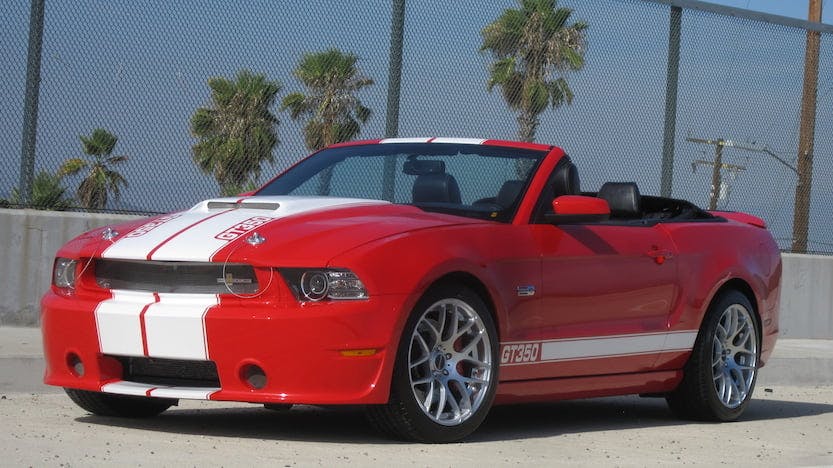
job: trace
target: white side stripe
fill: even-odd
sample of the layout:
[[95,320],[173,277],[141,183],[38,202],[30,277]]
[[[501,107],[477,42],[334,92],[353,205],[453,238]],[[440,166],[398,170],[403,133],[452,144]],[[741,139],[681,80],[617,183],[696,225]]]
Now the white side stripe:
[[676,332],[605,336],[541,341],[507,342],[501,343],[502,365],[520,365],[550,362],[628,356],[666,352],[691,350],[697,337],[697,330]]
[[98,304],[95,313],[100,346],[102,353],[120,355],[143,356],[143,344],[140,317],[142,310],[149,304],[155,301],[153,294],[148,292],[112,290],[113,297]]
[[219,304],[219,298],[215,295],[199,294],[168,294],[159,294],[160,301],[149,306],[144,316],[147,340],[148,355],[152,357],[182,359],[208,360],[208,355],[205,331],[204,318],[208,309]]

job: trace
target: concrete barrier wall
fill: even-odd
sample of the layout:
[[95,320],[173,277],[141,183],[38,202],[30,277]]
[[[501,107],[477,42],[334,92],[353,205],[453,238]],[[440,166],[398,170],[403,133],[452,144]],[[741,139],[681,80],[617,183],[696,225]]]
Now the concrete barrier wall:
[[[51,272],[54,255],[59,247],[74,236],[93,228],[137,218],[135,216],[0,209],[0,297],[0,325],[37,325],[39,318],[39,299],[51,282]],[[787,338],[833,339],[833,256],[783,254],[783,272],[781,306],[781,336]]]
[[122,215],[0,209],[0,325],[37,325],[39,321],[40,297],[50,287],[53,261],[56,252],[66,242],[79,234],[97,227],[126,221],[138,217]]
[[833,256],[782,254],[783,266],[782,289],[780,308],[781,312],[780,325],[781,337],[793,338],[833,339]]

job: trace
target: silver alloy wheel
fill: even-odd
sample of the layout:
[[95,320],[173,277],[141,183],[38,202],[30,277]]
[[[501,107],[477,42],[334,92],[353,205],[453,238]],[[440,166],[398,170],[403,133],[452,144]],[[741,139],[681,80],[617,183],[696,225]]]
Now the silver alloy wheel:
[[743,403],[750,391],[757,369],[757,350],[758,342],[755,324],[749,312],[742,304],[732,304],[722,314],[715,330],[712,358],[712,370],[715,388],[718,397],[722,404],[728,408],[736,408]]
[[482,319],[470,305],[460,299],[448,298],[439,301],[430,306],[419,319],[410,339],[408,356],[410,384],[415,400],[425,414],[436,423],[447,426],[455,426],[463,423],[477,411],[488,392],[492,374],[492,358],[490,337]]

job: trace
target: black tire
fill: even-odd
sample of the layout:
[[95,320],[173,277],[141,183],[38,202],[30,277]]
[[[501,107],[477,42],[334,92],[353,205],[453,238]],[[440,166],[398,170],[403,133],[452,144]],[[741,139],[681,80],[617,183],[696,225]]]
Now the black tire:
[[294,404],[271,403],[265,403],[263,405],[265,409],[276,412],[282,413],[287,412],[291,410]]
[[65,388],[65,391],[73,402],[90,413],[100,416],[134,418],[144,418],[156,416],[172,406],[177,404],[178,400],[174,399],[119,395]]
[[[498,338],[494,322],[484,301],[472,290],[460,285],[443,284],[432,288],[423,296],[415,307],[404,328],[398,349],[388,404],[368,406],[365,413],[371,424],[380,431],[399,439],[427,443],[446,443],[463,439],[477,429],[485,418],[493,402],[498,381]],[[427,330],[426,325],[441,308],[447,311],[450,307],[455,318],[468,314],[472,324],[469,330],[477,328],[479,333],[469,331],[452,339],[461,329],[455,328],[448,335],[448,340],[443,341],[445,325],[438,326],[441,335],[434,344],[420,349],[420,339],[414,336]],[[422,385],[429,386],[422,394],[425,402],[418,401],[416,394],[423,391]],[[436,394],[449,395],[438,402],[432,397]],[[472,390],[471,396],[463,397],[462,391]],[[425,353],[426,360],[421,362],[418,353]],[[412,358],[423,363],[410,366]],[[472,362],[489,363],[478,367]],[[430,382],[418,383],[423,379],[435,379]],[[455,319],[453,327],[459,327],[460,322]],[[476,361],[472,357],[482,354],[482,358]],[[473,378],[478,382],[457,380]],[[470,345],[474,349],[463,354]],[[468,403],[469,409],[462,409]],[[428,408],[424,408],[429,399]]]
[[[726,290],[718,295],[711,303],[699,332],[690,358],[684,370],[684,377],[677,389],[665,397],[673,413],[682,418],[705,421],[733,421],[738,419],[747,407],[752,396],[757,376],[757,366],[760,361],[760,332],[759,321],[749,300],[744,294],[735,290]],[[725,334],[724,320],[731,320],[731,316],[726,314],[738,314],[737,331],[731,339],[721,339],[719,335]]]

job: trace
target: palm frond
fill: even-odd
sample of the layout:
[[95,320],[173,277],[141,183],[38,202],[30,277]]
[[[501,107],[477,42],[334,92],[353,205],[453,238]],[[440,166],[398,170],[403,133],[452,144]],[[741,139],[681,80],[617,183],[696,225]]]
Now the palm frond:
[[75,174],[89,166],[86,160],[79,158],[70,158],[63,163],[58,170],[58,176],[62,177]]

